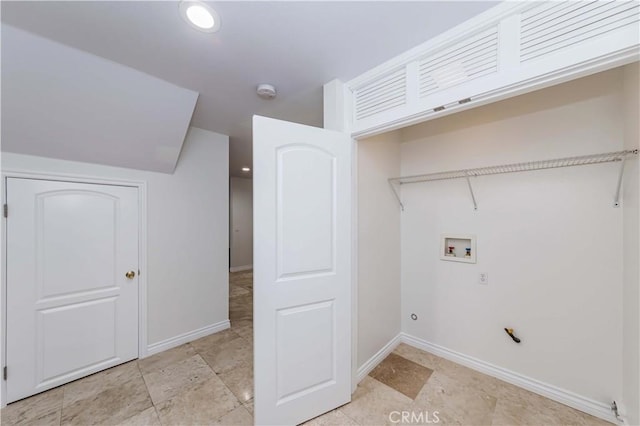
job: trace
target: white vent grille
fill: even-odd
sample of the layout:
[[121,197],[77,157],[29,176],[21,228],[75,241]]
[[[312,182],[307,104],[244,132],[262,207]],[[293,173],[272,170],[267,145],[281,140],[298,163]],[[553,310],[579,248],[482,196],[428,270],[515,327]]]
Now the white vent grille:
[[419,78],[420,96],[425,97],[444,89],[490,74],[497,72],[498,66],[498,39],[497,26],[442,51],[419,60]]
[[640,1],[570,1],[568,2],[552,2],[537,6],[524,12],[521,19],[521,62],[527,61],[576,44],[592,38],[638,22],[640,9]]
[[356,119],[360,120],[371,116],[400,106],[406,104],[406,71],[404,67],[396,71],[382,77],[355,90],[355,109]]

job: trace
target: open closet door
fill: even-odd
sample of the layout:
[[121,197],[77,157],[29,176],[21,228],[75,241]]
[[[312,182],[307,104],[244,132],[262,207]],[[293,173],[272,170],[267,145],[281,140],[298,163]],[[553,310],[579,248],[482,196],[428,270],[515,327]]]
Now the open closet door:
[[295,425],[331,410],[350,401],[351,372],[351,139],[346,134],[262,117],[253,116],[254,261],[254,311],[255,423],[261,425]]

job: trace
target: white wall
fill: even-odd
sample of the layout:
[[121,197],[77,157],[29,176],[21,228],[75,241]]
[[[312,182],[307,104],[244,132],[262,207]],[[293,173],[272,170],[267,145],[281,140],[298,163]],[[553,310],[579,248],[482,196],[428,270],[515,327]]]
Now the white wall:
[[[403,185],[402,195],[406,210],[402,213],[402,329],[411,335],[606,404],[621,397],[622,383],[623,208],[613,208],[613,197],[619,169],[614,163],[590,166],[473,178],[479,209],[474,211],[465,180],[457,180]],[[407,175],[621,150],[623,146],[622,70],[617,69],[405,129],[401,149],[402,175]],[[439,237],[446,232],[477,235],[477,265],[439,260]],[[515,345],[502,328],[512,326],[523,342]],[[489,285],[478,285],[478,273],[488,272]],[[420,317],[415,322],[408,317],[413,311]]]
[[158,343],[176,336],[228,320],[228,136],[190,127],[174,174],[166,174],[7,153],[2,153],[2,169],[20,170],[44,173],[60,173],[119,179],[143,180],[147,182],[148,238],[148,271],[141,272],[148,275],[148,344]]
[[[624,219],[623,254],[624,271],[623,296],[623,402],[627,412],[628,423],[632,425],[640,425],[640,289],[640,273],[639,269],[640,259],[639,241],[640,237],[640,219],[639,208],[640,186],[639,164],[640,157],[626,162],[623,192],[623,213]],[[624,67],[624,99],[623,104],[625,121],[624,132],[624,143],[625,149],[637,149],[640,144],[640,133],[638,121],[640,116],[639,98],[640,100],[639,68],[638,63]]]
[[231,270],[240,268],[243,269],[252,267],[253,261],[253,192],[252,179],[244,178],[232,177],[230,184],[230,203],[231,225],[230,241],[231,247]]
[[374,137],[358,142],[357,155],[358,173],[358,298],[357,364],[359,368],[400,332],[400,209],[387,180],[400,174],[400,155],[399,132]]

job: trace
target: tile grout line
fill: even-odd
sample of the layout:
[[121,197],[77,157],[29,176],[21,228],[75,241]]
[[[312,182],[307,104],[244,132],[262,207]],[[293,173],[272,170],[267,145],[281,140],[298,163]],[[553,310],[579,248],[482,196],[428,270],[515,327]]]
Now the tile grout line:
[[362,425],[350,416],[345,413],[340,409],[345,405],[347,405],[351,403],[351,400],[350,402],[341,406],[336,409],[336,411],[338,411],[343,415],[352,421],[356,424],[362,426]]
[[159,422],[160,426],[163,426],[163,423],[160,417],[158,410],[156,406],[152,400],[152,406],[156,415],[157,420],[158,418],[158,424]]
[[[155,403],[151,397],[147,381],[144,374],[143,374],[139,364],[138,360],[140,359],[136,360],[136,365],[137,367],[146,389],[148,397],[151,402],[151,407],[153,407],[155,413],[159,423],[162,425],[162,422]],[[130,418],[134,416],[129,417]]]
[[66,384],[62,386],[62,395],[60,403],[60,409],[58,419],[58,426],[62,426],[62,422],[64,406],[64,401],[66,389]]
[[[244,405],[231,390],[214,369],[212,365],[203,357],[199,350],[193,348],[197,356],[199,356],[211,371],[220,381],[230,394],[234,397],[236,401],[239,405],[236,406],[230,411],[213,420],[215,422],[219,420],[226,415],[240,406],[244,406]],[[241,337],[234,332],[238,338],[242,338]],[[230,328],[229,331],[233,331]],[[155,408],[155,403],[154,406]]]
[[223,417],[235,410],[239,407],[244,407],[243,403],[239,400],[237,396],[236,396],[222,379],[222,378],[218,376],[218,373],[216,373],[212,366],[203,358],[204,361],[209,367],[213,373],[220,381],[228,392],[233,396],[238,404],[237,406],[234,406],[234,408],[226,413],[223,414],[214,420],[213,421],[213,422],[217,422]]

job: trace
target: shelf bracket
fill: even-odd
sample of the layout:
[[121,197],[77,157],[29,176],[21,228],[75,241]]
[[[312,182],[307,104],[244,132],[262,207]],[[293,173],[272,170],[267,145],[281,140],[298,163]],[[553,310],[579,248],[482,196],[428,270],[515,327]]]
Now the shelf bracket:
[[468,173],[466,173],[466,179],[470,193],[474,207],[474,210],[478,211],[477,210],[477,204],[475,196],[473,190]]
[[620,194],[623,177],[625,164],[625,159],[623,158],[620,162],[620,168],[618,177],[617,184],[614,201],[614,205],[612,205],[616,208],[620,206]]
[[401,200],[399,190],[400,182],[394,182],[393,180],[389,180],[389,183],[398,202],[400,206],[402,211],[404,211],[404,206]]

